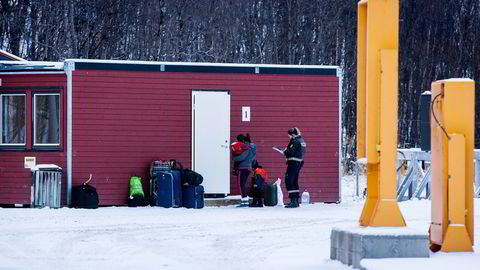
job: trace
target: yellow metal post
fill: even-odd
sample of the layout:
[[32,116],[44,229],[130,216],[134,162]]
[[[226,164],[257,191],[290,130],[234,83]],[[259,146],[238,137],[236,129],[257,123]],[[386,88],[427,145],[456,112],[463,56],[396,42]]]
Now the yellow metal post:
[[367,4],[359,4],[357,16],[358,17],[357,32],[357,109],[357,118],[356,149],[357,159],[366,157],[365,151],[366,151],[365,145],[366,125],[366,28]]
[[474,127],[474,81],[467,79],[451,79],[432,83],[432,110],[431,120],[432,162],[432,221],[430,229],[430,241],[432,250],[441,250],[447,252],[463,252],[472,251],[474,237],[473,230],[473,157]]
[[405,222],[396,202],[396,172],[395,168],[396,160],[398,72],[398,30],[399,4],[398,0],[364,0],[358,3],[358,23],[357,82],[357,158],[367,157],[367,198],[360,219],[360,226],[383,226],[394,227],[405,226]]

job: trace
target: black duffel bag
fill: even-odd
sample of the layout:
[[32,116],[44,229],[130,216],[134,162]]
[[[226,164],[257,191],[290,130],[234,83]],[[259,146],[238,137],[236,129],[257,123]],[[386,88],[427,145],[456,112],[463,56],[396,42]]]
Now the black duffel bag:
[[129,197],[127,202],[129,207],[147,206],[147,203],[144,197],[145,196],[138,195],[134,195]]
[[72,207],[77,208],[95,209],[98,208],[99,200],[98,194],[95,187],[91,186],[87,183],[74,187],[72,190]]
[[196,172],[189,169],[183,169],[181,172],[181,179],[182,185],[186,183],[187,183],[190,185],[197,186],[203,183],[203,176],[200,174]]

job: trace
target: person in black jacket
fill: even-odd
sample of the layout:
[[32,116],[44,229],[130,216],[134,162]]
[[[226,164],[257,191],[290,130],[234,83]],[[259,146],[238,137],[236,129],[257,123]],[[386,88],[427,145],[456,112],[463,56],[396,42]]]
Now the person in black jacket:
[[288,133],[290,140],[288,145],[284,152],[287,162],[287,170],[285,173],[285,180],[286,186],[291,202],[284,207],[288,208],[294,208],[299,207],[299,188],[298,179],[300,171],[303,166],[304,162],[303,158],[306,150],[306,144],[301,134],[300,130],[296,127],[288,129]]

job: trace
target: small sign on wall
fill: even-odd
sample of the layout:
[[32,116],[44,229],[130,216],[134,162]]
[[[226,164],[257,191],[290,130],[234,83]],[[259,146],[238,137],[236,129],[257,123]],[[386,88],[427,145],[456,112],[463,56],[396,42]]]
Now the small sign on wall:
[[31,168],[35,166],[36,166],[36,157],[24,157],[24,168]]
[[242,109],[242,121],[250,121],[250,107],[248,106],[243,106]]

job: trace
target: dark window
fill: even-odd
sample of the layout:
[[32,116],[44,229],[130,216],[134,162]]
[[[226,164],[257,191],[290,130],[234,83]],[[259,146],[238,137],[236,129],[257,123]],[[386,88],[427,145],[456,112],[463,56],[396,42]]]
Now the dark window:
[[60,94],[34,94],[34,145],[60,145]]
[[26,98],[24,94],[2,94],[0,107],[2,120],[1,121],[1,134],[2,134],[0,143],[3,145],[25,145],[26,129]]

